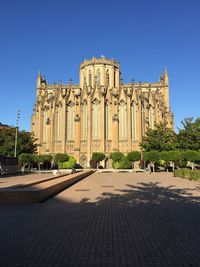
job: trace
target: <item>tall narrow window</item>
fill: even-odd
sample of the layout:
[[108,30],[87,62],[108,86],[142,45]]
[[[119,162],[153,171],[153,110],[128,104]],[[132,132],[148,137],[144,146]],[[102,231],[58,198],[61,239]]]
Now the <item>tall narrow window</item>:
[[136,123],[135,108],[134,103],[132,103],[131,108],[131,132],[132,140],[135,140],[136,138]]
[[57,120],[57,140],[60,141],[62,140],[62,107],[61,105],[58,109]]
[[114,87],[116,87],[116,70],[114,68]]
[[109,102],[106,102],[105,109],[105,124],[106,132],[105,130],[106,136],[106,140],[110,140],[111,138],[111,129],[112,125],[111,121],[112,123],[111,118],[111,112],[110,107],[108,103]]
[[82,140],[86,140],[87,138],[88,126],[87,111],[87,104],[85,100],[82,107],[82,128],[81,126],[82,130]]
[[47,140],[47,124],[48,112],[46,108],[44,108],[43,113],[43,128],[42,135],[43,139],[42,137],[43,142],[46,142]]
[[91,70],[89,70],[89,78],[88,76],[89,82],[89,86],[92,86],[92,77]]
[[119,140],[126,140],[127,138],[127,118],[126,109],[126,105],[123,101],[121,104],[120,102],[119,109]]
[[74,139],[74,107],[72,103],[71,104],[71,101],[67,107],[67,140],[69,141],[73,141]]
[[92,106],[92,134],[93,140],[97,140],[100,139],[100,111],[99,113],[100,109],[100,103],[99,105],[98,101],[95,101]]
[[97,85],[99,88],[100,85],[100,81],[101,83],[100,78],[100,70],[98,68],[97,73]]
[[109,71],[107,69],[106,74],[106,79],[109,86]]
[[153,128],[153,124],[152,113],[152,109],[153,108],[149,107],[149,115],[148,113],[149,117],[149,127],[152,128]]

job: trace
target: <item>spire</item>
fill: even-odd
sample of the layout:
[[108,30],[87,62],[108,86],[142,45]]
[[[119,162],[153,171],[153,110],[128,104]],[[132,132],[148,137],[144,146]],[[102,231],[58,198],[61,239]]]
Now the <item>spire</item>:
[[167,67],[165,66],[163,77],[164,78],[164,82],[168,84],[168,76]]
[[42,79],[41,73],[39,69],[37,79],[37,88],[40,88],[41,87]]
[[167,67],[165,65],[164,71],[164,75],[168,76]]

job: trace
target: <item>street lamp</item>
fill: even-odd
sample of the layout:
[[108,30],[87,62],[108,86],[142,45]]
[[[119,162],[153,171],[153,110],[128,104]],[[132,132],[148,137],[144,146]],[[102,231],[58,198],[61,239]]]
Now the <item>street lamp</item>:
[[16,157],[17,153],[17,144],[18,130],[18,124],[20,116],[20,110],[18,110],[16,122],[16,126],[15,139],[15,148],[14,157]]

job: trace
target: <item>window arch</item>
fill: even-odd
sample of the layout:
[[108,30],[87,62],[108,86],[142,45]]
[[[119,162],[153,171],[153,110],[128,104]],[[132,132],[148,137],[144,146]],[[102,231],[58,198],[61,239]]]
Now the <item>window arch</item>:
[[68,106],[67,104],[67,140],[69,141],[73,141],[74,139],[74,104],[72,102],[69,102]]
[[98,100],[94,100],[96,101],[93,101],[92,108],[92,134],[93,140],[97,140],[100,139],[100,105]]
[[124,101],[121,101],[119,107],[119,140],[126,140],[127,138],[127,120],[126,105]]

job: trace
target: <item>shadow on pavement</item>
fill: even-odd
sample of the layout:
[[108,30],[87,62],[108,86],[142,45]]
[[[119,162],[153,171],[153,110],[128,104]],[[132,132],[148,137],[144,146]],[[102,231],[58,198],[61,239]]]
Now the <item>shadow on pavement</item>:
[[127,184],[125,189],[115,189],[114,193],[103,193],[93,204],[89,198],[84,198],[78,203],[69,202],[57,197],[43,203],[28,205],[5,205],[0,208],[1,216],[0,227],[1,231],[0,238],[0,260],[1,266],[83,266],[200,266],[200,197],[192,196],[192,189],[178,189],[171,186],[163,187],[158,183],[148,182],[135,185]]

